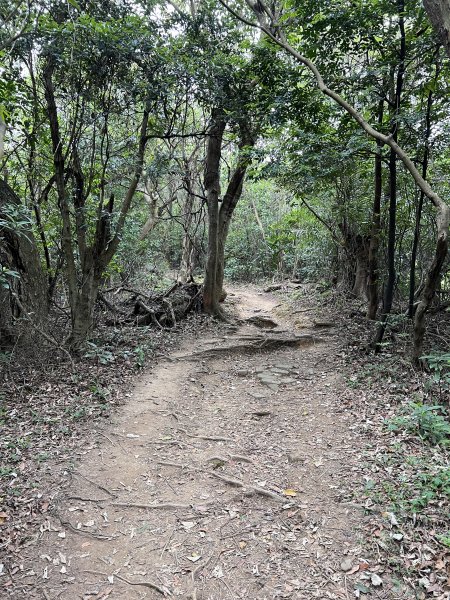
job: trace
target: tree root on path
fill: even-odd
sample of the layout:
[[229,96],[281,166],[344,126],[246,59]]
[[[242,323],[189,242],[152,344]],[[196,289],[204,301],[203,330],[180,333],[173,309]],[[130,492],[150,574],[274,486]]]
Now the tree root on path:
[[114,577],[118,578],[119,580],[123,581],[129,585],[136,586],[141,586],[149,588],[154,590],[158,592],[164,596],[172,596],[171,592],[167,588],[159,586],[159,585],[153,582],[147,581],[137,582],[133,582],[129,580],[118,574],[114,574]]
[[219,436],[209,436],[192,434],[188,433],[185,429],[179,428],[178,427],[178,431],[180,431],[190,438],[194,438],[209,441],[216,441],[233,442],[235,441],[231,438]]
[[197,360],[200,358],[213,358],[229,353],[235,354],[240,353],[253,353],[272,350],[282,347],[295,347],[312,344],[320,340],[308,334],[299,335],[281,336],[274,333],[269,335],[251,336],[243,336],[235,338],[235,343],[230,345],[225,345],[213,348],[207,349],[177,357],[180,360]]
[[275,500],[279,502],[286,503],[286,499],[271,491],[261,487],[252,485],[248,485],[241,481],[236,479],[221,475],[217,473],[213,472],[209,472],[209,474],[235,487],[243,488],[245,495],[259,495],[267,497]]
[[80,535],[97,539],[103,541],[109,541],[119,536],[116,535],[108,536],[109,535],[98,534],[80,529],[78,529],[69,522],[62,519],[59,516],[60,524],[67,528],[71,531]]
[[177,503],[166,503],[150,504],[128,503],[112,503],[112,506],[119,507],[128,508],[151,509],[189,509],[193,506],[189,504]]
[[114,498],[118,497],[116,496],[118,495],[113,493],[105,487],[93,481],[87,477],[77,471],[72,471],[71,474],[80,477],[84,479],[89,483],[94,486],[108,494],[110,497]]

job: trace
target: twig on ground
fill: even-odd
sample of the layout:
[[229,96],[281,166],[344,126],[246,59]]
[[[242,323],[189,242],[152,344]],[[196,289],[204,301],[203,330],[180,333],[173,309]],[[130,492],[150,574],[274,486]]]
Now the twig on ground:
[[101,498],[97,499],[93,498],[87,498],[79,496],[68,496],[68,500],[76,500],[86,502],[98,503],[99,502],[104,502],[108,501],[108,498]]
[[175,533],[176,528],[174,528],[171,533],[164,546],[161,552],[160,557],[161,559]]
[[169,466],[179,468],[185,468],[186,466],[186,465],[169,461],[157,461],[157,465],[165,466]]
[[110,438],[106,435],[99,431],[96,432],[96,433],[101,436],[108,440],[113,446],[116,446],[116,443]]
[[106,493],[111,497],[114,498],[118,495],[114,494],[105,487],[91,480],[77,471],[74,471],[71,473],[82,478],[89,482],[92,485],[98,488]]
[[193,586],[192,596],[192,600],[197,600],[197,590],[195,586],[195,578],[198,572],[199,572],[207,567],[214,555],[214,551],[204,563],[199,565],[191,572],[192,581],[194,588]]

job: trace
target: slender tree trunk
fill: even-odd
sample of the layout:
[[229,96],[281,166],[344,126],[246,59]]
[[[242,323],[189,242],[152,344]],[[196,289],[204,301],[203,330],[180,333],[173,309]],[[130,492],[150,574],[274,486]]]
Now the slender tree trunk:
[[[409,294],[408,315],[411,320],[414,316],[414,305],[416,280],[416,265],[418,249],[420,237],[420,229],[422,212],[425,195],[421,189],[416,214],[414,236],[411,254],[409,286]],[[433,100],[433,94],[430,89],[427,100],[425,136],[425,144],[422,168],[422,177],[426,180],[429,160],[429,140],[431,133],[431,111]]]
[[[368,266],[368,278],[367,293],[368,297],[367,318],[371,320],[375,320],[377,315],[379,300],[378,280],[379,282],[378,256],[381,228],[381,208],[382,186],[382,143],[377,139],[377,151],[374,163],[374,195],[372,215],[372,223],[369,247]],[[384,105],[384,100],[381,100],[378,108],[378,125],[381,127],[383,119]]]
[[243,184],[247,167],[247,165],[239,165],[235,170],[229,183],[220,209],[219,216],[218,241],[218,256],[216,276],[216,283],[219,293],[219,297],[224,297],[225,293],[223,288],[224,278],[225,254],[225,246],[233,213],[242,194]]
[[183,226],[184,232],[182,244],[182,252],[180,268],[179,281],[183,283],[186,283],[192,280],[193,276],[193,267],[194,245],[192,239],[192,225],[193,217],[192,213],[194,204],[194,196],[188,191],[184,208]]
[[79,348],[85,341],[91,331],[93,324],[93,312],[102,278],[102,271],[97,268],[92,267],[90,273],[86,276],[77,293],[76,304],[74,307],[72,321],[72,330],[68,342],[69,346],[75,349]]
[[374,341],[374,347],[376,351],[380,351],[389,316],[392,308],[396,278],[395,257],[396,227],[397,189],[397,174],[396,155],[391,149],[389,161],[389,214],[388,235],[387,262],[388,274],[384,292],[382,313],[379,326]]
[[355,250],[355,268],[354,281],[352,290],[352,294],[357,298],[362,300],[366,300],[368,295],[368,289],[367,285],[368,279],[368,266],[369,246],[367,238],[358,234],[356,242],[357,244]]

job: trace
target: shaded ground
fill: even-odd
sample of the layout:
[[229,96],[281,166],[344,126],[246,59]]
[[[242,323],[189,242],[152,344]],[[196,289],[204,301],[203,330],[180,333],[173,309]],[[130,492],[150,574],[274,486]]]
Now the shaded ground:
[[[232,345],[237,338],[262,334],[254,325],[244,324],[238,331],[223,329],[220,337],[189,343],[138,379],[131,395],[110,424],[92,434],[74,467],[61,473],[58,490],[36,537],[14,557],[16,566],[9,570],[2,592],[5,598],[122,599],[173,597],[196,600],[291,598],[295,599],[372,597],[390,599],[415,597],[414,593],[394,585],[394,578],[363,543],[371,517],[365,516],[364,505],[354,501],[354,488],[367,470],[363,460],[366,439],[361,434],[361,417],[346,399],[347,384],[340,373],[338,340],[327,322],[312,329],[315,341],[299,347],[247,354],[233,351],[211,358],[198,352]],[[239,291],[236,308],[242,318],[266,314],[288,329],[293,321],[303,331],[315,323],[300,315],[277,315],[277,299],[248,289]]]

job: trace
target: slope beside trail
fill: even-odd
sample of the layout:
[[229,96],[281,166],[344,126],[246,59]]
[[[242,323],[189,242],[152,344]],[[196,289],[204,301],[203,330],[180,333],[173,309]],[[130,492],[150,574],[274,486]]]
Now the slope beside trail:
[[[165,596],[192,600],[354,598],[353,565],[366,564],[369,571],[372,565],[361,544],[362,509],[351,501],[351,482],[359,468],[360,441],[351,417],[340,404],[340,392],[346,383],[333,366],[335,343],[332,332],[305,338],[299,346],[258,351],[258,341],[267,331],[245,321],[251,316],[268,317],[282,324],[276,329],[289,328],[276,313],[277,299],[254,289],[237,290],[234,300],[242,324],[227,335],[188,344],[139,378],[129,398],[111,424],[95,435],[81,460],[64,476],[54,510],[41,528],[39,541],[24,553],[24,578],[12,597],[71,600],[142,599],[154,600]],[[396,598],[385,577],[383,586],[367,588],[366,597]],[[256,340],[251,352],[242,351],[241,340]]]

